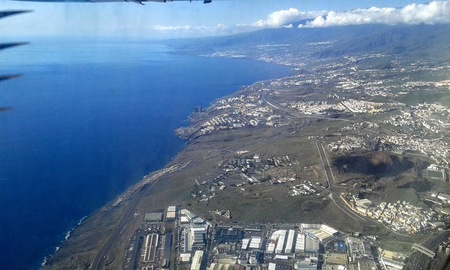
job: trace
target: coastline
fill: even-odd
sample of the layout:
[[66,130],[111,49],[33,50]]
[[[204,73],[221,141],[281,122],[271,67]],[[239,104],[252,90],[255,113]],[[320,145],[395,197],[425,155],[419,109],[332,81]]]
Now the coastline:
[[[318,105],[323,105],[321,100],[309,100],[297,105],[301,107],[300,113],[294,105],[288,109],[281,105],[281,96],[287,92],[270,91],[284,85],[300,85],[301,78],[291,82],[272,80],[274,87],[259,87],[245,93],[243,89],[233,93],[234,97],[242,90],[242,96],[225,100],[218,111],[206,114],[204,123],[213,121],[205,125],[212,133],[201,133],[202,123],[193,121],[197,126],[192,134],[198,134],[162,169],[156,171],[128,189],[107,207],[100,209],[72,233],[78,236],[66,240],[69,246],[54,264],[79,265],[94,268],[98,266],[116,267],[123,266],[123,254],[128,250],[131,237],[137,234],[145,214],[172,205],[188,208],[206,219],[211,218],[211,210],[218,209],[230,210],[234,222],[300,222],[306,220],[313,223],[332,224],[342,231],[375,234],[381,238],[410,241],[421,241],[420,237],[410,239],[404,235],[394,235],[386,228],[369,220],[353,216],[333,195],[338,195],[348,184],[340,185],[345,176],[334,176],[329,161],[336,157],[336,152],[325,152],[324,147],[331,147],[337,138],[348,138],[358,127],[353,126],[346,130],[342,130],[343,122],[373,120],[373,114],[358,114],[355,120],[351,114],[333,115],[325,114]],[[319,181],[315,183],[316,194],[295,197],[287,190],[298,189],[290,183],[299,183]],[[397,192],[405,190],[403,185],[392,184],[388,175],[380,189]],[[229,128],[235,123],[230,115],[242,118],[242,113],[252,119],[245,119],[245,128],[239,129]],[[367,110],[371,103],[357,100],[360,93],[347,91],[353,103],[360,102]],[[420,179],[410,179],[411,172],[406,172],[397,179],[405,185]],[[333,100],[327,89],[311,89],[323,95],[324,101]],[[258,176],[255,170],[250,171],[248,166],[258,163],[254,167],[266,164]],[[252,102],[259,102],[261,115],[253,115],[252,107],[258,107]],[[225,169],[236,170],[234,175],[222,177]],[[280,114],[279,121],[269,122],[273,113]],[[261,125],[253,117],[265,118]],[[300,91],[299,96],[303,97],[310,93]],[[364,145],[360,148],[366,152],[371,150]],[[78,248],[84,243],[85,251]],[[335,87],[338,93],[342,92],[341,88]],[[352,144],[352,136],[346,143]],[[238,109],[249,108],[246,112]],[[261,185],[253,185],[260,180]],[[219,191],[223,186],[226,192]],[[371,181],[369,176],[363,180]],[[332,69],[332,73],[341,71]],[[301,90],[300,86],[292,90]],[[247,87],[255,86],[258,82]]]
[[56,247],[54,252],[46,256],[41,263],[41,267],[45,266],[48,260],[63,247],[64,243],[70,238],[72,233],[77,227],[81,226],[83,221],[89,217],[88,215],[83,217],[82,217],[77,224],[67,231],[65,235],[64,240],[62,240],[60,245]]
[[[127,201],[132,199],[135,194],[139,192],[147,186],[153,184],[153,181],[158,179],[166,174],[183,169],[190,164],[192,160],[187,161],[183,164],[174,164],[174,162],[186,149],[189,145],[190,141],[186,140],[175,134],[176,128],[173,132],[174,136],[183,140],[184,144],[183,148],[173,156],[169,162],[159,169],[148,173],[141,179],[127,188],[120,194],[90,214],[80,219],[78,223],[67,231],[64,238],[61,242],[62,243],[55,248],[55,252],[49,254],[42,260],[41,267],[48,266],[49,260],[53,259],[56,254],[61,251],[72,238],[75,231],[81,227],[83,227],[88,219],[104,211],[107,211],[120,206]],[[240,60],[247,60],[262,63],[273,66],[281,66],[286,69],[287,74],[283,76],[275,78],[258,80],[246,85],[242,85],[237,89],[230,93],[219,97],[217,97],[210,101],[208,108],[217,101],[224,98],[235,95],[243,89],[259,83],[263,83],[291,76],[294,71],[292,66],[283,64],[270,62],[259,59],[245,58],[237,59],[233,57],[222,57],[202,55],[194,55],[195,57],[219,59]],[[185,117],[185,121],[190,125],[189,120],[192,114],[192,113]],[[173,51],[169,53],[176,54]],[[178,127],[182,128],[183,126]]]

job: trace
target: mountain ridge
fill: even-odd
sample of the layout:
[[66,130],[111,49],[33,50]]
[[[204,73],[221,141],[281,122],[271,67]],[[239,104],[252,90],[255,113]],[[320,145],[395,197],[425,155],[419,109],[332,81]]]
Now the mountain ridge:
[[206,53],[235,49],[249,48],[261,45],[287,44],[294,49],[302,50],[306,46],[316,43],[330,42],[334,44],[318,50],[311,55],[316,58],[326,58],[339,57],[356,53],[365,53],[412,54],[419,53],[423,55],[436,55],[436,51],[442,53],[449,49],[450,39],[450,24],[442,24],[428,25],[424,24],[414,25],[390,25],[373,24],[367,25],[338,26],[323,28],[287,28],[265,29],[228,36],[191,39],[169,40],[168,44],[177,50]]

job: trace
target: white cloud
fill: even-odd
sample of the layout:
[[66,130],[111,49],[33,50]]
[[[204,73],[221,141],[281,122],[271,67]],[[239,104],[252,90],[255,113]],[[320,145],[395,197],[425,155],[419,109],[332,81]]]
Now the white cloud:
[[278,28],[283,27],[289,25],[289,23],[307,18],[310,18],[322,15],[325,12],[304,12],[297,10],[299,9],[291,8],[287,10],[282,10],[274,12],[268,15],[267,19],[259,20],[251,25],[255,27],[268,28]]
[[197,37],[215,35],[220,35],[231,34],[239,32],[237,29],[239,27],[230,27],[223,24],[219,24],[215,26],[179,25],[151,25],[147,27],[149,31],[156,32],[161,34],[172,35],[176,34],[179,37],[186,37],[184,36]]
[[418,24],[423,23],[427,24],[444,23],[450,23],[450,0],[445,1],[434,1],[427,4],[411,4],[402,8],[383,7],[385,8],[373,7],[366,9],[358,9],[344,12],[326,11],[316,11],[304,12],[294,8],[274,12],[268,15],[266,19],[262,19],[255,22],[250,26],[260,28],[274,28],[291,27],[292,22],[298,21],[306,19],[315,18],[304,25],[300,25],[300,27],[323,27],[349,25],[372,24]]
[[427,4],[411,4],[402,8],[382,7],[384,8],[374,7],[343,12],[329,11],[310,11],[306,12],[293,8],[276,11],[268,15],[266,19],[262,19],[250,24],[242,24],[231,26],[220,24],[213,26],[175,25],[170,26],[164,25],[158,25],[148,26],[148,30],[160,33],[164,35],[193,36],[226,35],[254,30],[256,28],[294,28],[293,22],[308,19],[310,20],[304,25],[298,27],[322,27],[367,24],[417,24],[424,23],[428,24],[441,23],[450,23],[450,0],[446,1],[434,1]]
[[220,24],[216,26],[202,26],[182,25],[169,26],[163,25],[153,25],[149,27],[150,29],[155,31],[170,32],[186,31],[195,32],[215,32],[228,29],[224,26]]
[[190,31],[197,30],[197,31],[206,29],[206,27],[202,26],[194,26],[188,25],[178,26],[174,26],[156,25],[152,25],[154,26],[150,26],[150,29],[157,31],[168,31],[166,32],[175,31]]
[[423,23],[427,24],[444,23],[450,23],[450,1],[434,1],[427,4],[411,4],[400,9],[392,8],[380,8],[374,7],[367,9],[360,9],[344,12],[337,12],[331,11],[324,15],[318,16],[313,20],[304,25],[299,26],[302,27],[319,27],[338,26],[349,25],[372,24],[419,24]]
[[434,1],[427,4],[411,4],[401,8],[383,7],[385,8],[374,7],[343,12],[329,11],[312,11],[306,12],[293,8],[276,11],[268,15],[266,19],[262,19],[250,24],[243,24],[232,26],[227,26],[223,24],[211,26],[177,25],[173,26],[159,25],[148,26],[149,30],[161,33],[192,36],[224,35],[250,31],[256,28],[294,28],[293,22],[310,19],[305,25],[301,25],[298,27],[321,27],[368,24],[419,24],[450,23],[450,0],[445,1]]

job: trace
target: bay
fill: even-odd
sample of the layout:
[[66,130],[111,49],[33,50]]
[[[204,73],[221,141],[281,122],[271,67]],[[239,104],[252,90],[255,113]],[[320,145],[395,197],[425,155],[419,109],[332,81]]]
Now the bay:
[[81,218],[91,213],[109,201],[150,172],[162,167],[177,153],[183,149],[184,142],[174,135],[174,129],[187,124],[186,119],[196,106],[207,107],[213,100],[236,91],[243,85],[248,85],[257,81],[281,77],[290,74],[289,68],[245,59],[220,59],[176,54],[163,45],[146,41],[33,39],[31,45],[5,51],[0,54],[0,74],[23,73],[24,77],[0,83],[0,107],[11,106],[15,109],[0,114],[0,269],[37,269],[44,256],[54,252],[56,246],[60,245],[67,231],[78,223]]

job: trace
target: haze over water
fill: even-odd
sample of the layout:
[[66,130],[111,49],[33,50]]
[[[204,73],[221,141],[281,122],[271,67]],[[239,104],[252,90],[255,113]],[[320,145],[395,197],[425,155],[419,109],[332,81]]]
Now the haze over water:
[[249,60],[206,58],[173,54],[165,46],[143,42],[63,40],[31,40],[32,44],[0,53],[0,74],[23,73],[25,77],[0,83],[0,107],[13,106],[13,111],[0,113],[0,269],[35,269],[46,255],[53,252],[56,246],[60,245],[67,231],[77,224],[79,220],[115,197],[146,174],[164,166],[175,154],[183,149],[184,142],[174,136],[174,129],[186,124],[187,118],[197,104],[206,107],[215,99],[236,91],[242,86],[258,81],[289,75],[289,68]]

